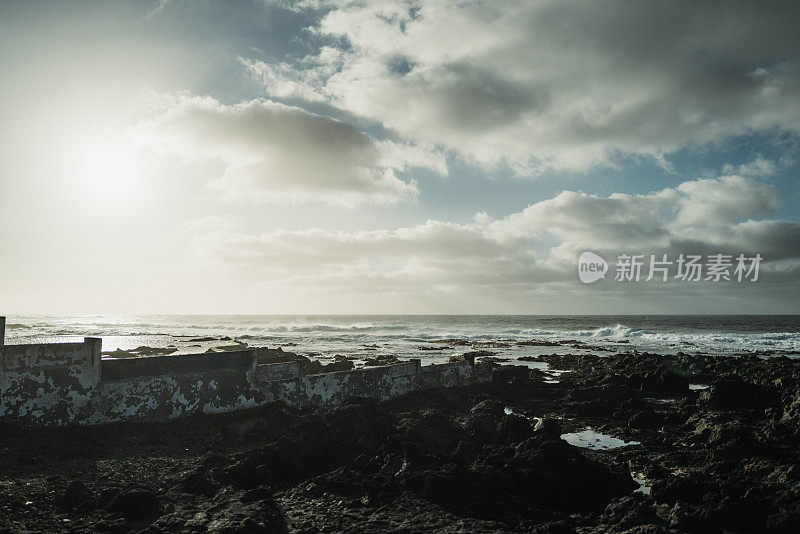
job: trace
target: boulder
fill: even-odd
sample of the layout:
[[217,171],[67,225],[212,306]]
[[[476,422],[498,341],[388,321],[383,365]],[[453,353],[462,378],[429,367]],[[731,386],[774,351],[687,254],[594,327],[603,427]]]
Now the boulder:
[[726,410],[737,410],[764,409],[778,403],[775,393],[768,390],[762,386],[748,383],[737,377],[729,377],[715,381],[708,389],[701,391],[697,402],[710,407]]
[[559,423],[555,419],[547,418],[543,418],[538,420],[534,428],[534,432],[541,435],[546,435],[560,439],[562,433],[562,429]]
[[109,511],[113,514],[129,521],[133,521],[153,517],[159,516],[161,512],[161,508],[159,500],[156,494],[148,488],[142,487],[133,487],[124,490],[114,498],[109,507]]
[[93,495],[90,489],[81,481],[76,479],[70,482],[62,495],[58,498],[57,503],[62,509],[69,510],[74,510],[82,504],[93,500]]
[[212,496],[217,492],[220,486],[213,480],[202,470],[194,470],[186,475],[175,488],[182,492],[190,494]]
[[525,417],[514,414],[505,414],[497,425],[496,432],[498,441],[506,443],[514,443],[522,441],[530,437],[534,431],[529,420]]

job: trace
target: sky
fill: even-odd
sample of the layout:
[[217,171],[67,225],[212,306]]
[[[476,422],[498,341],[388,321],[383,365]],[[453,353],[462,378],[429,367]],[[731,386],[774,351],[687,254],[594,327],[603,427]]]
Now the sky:
[[[539,314],[800,313],[800,5],[791,2],[495,1],[426,1],[265,0],[217,1],[155,0],[138,2],[1,2],[0,17],[0,312],[11,314],[199,313],[210,314]],[[582,283],[578,258],[588,250],[607,262],[605,278]],[[700,256],[701,280],[681,279],[679,260]],[[625,257],[641,257],[640,280],[624,267]],[[650,264],[666,260],[666,281]],[[722,268],[731,280],[711,275]]]

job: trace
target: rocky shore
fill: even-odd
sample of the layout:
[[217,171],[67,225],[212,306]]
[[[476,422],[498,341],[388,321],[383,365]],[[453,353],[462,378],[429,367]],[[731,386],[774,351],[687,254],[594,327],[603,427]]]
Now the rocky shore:
[[605,353],[601,355],[555,355],[538,357],[554,371],[547,372],[516,361],[495,367],[492,383],[470,388],[425,391],[383,403],[355,398],[343,405],[300,410],[278,405],[223,415],[194,417],[160,424],[119,424],[67,429],[32,429],[0,421],[0,532],[214,532],[223,533],[296,532],[797,532],[800,512],[800,362],[783,357],[724,358]]

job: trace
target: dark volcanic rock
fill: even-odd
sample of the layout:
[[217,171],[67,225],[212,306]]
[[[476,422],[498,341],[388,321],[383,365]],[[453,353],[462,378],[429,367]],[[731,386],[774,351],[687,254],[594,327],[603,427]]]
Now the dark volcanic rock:
[[417,450],[424,454],[443,455],[452,453],[458,442],[462,431],[457,424],[440,412],[427,410],[414,417],[405,417],[399,420],[396,427],[404,444],[413,444],[420,448],[404,446],[406,453]]
[[492,400],[485,400],[478,403],[470,409],[469,418],[465,427],[477,438],[478,442],[488,442],[494,439],[498,425],[501,419],[505,414],[503,404]]
[[[350,370],[354,368],[354,363],[346,357],[342,355],[336,355],[333,363],[325,364],[317,360],[312,360],[307,363],[306,368],[306,374],[315,374],[326,373]],[[378,363],[368,363],[367,365],[383,365]]]
[[689,378],[671,372],[665,368],[661,367],[645,373],[639,377],[635,374],[630,377],[632,381],[636,376],[640,381],[639,388],[649,394],[673,396],[678,396],[687,395],[689,390]]
[[[354,398],[339,406],[292,408],[279,404],[228,414],[192,417],[171,422],[106,425],[93,428],[31,429],[0,420],[0,531],[81,532],[307,532],[794,532],[800,521],[800,362],[785,358],[710,358],[627,353],[602,357],[587,355],[545,355],[539,359],[565,371],[559,384],[544,384],[542,372],[522,366],[493,365],[493,382],[475,387],[420,391],[388,402]],[[563,430],[590,427],[638,444],[592,451],[569,445],[559,437]],[[687,378],[713,386],[707,392],[683,391]],[[651,488],[651,496],[635,492],[632,471]],[[295,357],[278,352],[266,355],[278,359]]]
[[662,418],[657,414],[656,414],[652,408],[647,407],[632,415],[628,420],[628,425],[634,428],[654,430],[660,428],[663,422]]
[[651,504],[651,499],[640,493],[635,493],[614,500],[606,507],[600,519],[601,523],[612,527],[617,531],[623,531],[632,532],[650,533],[665,532],[665,521],[657,515]]
[[779,404],[776,393],[762,386],[746,382],[738,377],[728,377],[717,381],[708,389],[700,392],[699,402],[718,409],[735,410],[762,409]]
[[[495,356],[498,352],[486,350],[481,349],[481,350],[470,351],[463,354],[464,358],[483,358]],[[503,359],[504,361],[508,361],[508,359]]]
[[72,480],[58,500],[57,504],[62,508],[66,510],[72,510],[78,507],[82,504],[93,500],[93,495],[91,491],[84,483],[79,480]]
[[531,436],[534,430],[529,420],[525,417],[514,414],[506,414],[501,419],[496,428],[497,439],[501,442],[512,443],[523,441]]
[[553,419],[547,419],[543,418],[538,420],[534,428],[535,432],[550,436],[556,438],[560,438],[562,431],[561,425],[557,421]]
[[113,514],[124,518],[129,521],[155,517],[161,514],[161,508],[159,500],[156,494],[151,489],[140,487],[133,487],[123,491],[113,499],[109,507],[109,511]]
[[264,347],[256,348],[258,361],[259,364],[280,363],[300,360],[308,362],[310,359],[298,354],[292,352],[286,351],[279,347],[275,349]]
[[708,477],[700,473],[696,473],[683,476],[672,476],[658,481],[652,486],[651,495],[656,501],[663,502],[672,505],[679,501],[686,503],[697,503],[702,501],[704,495],[717,489]]
[[800,391],[796,391],[792,396],[791,395],[785,405],[783,412],[781,416],[781,421],[794,424],[800,430]]
[[365,359],[364,366],[376,366],[389,365],[399,363],[399,359],[392,355],[379,355],[374,358]]
[[485,416],[495,420],[501,418],[505,413],[505,408],[503,404],[494,400],[482,400],[473,406],[470,410],[470,417],[481,417]]
[[204,470],[196,470],[191,472],[178,484],[177,488],[181,491],[185,493],[200,495],[204,495],[209,497],[214,495],[218,490],[220,486],[205,473]]
[[328,372],[345,371],[350,370],[354,368],[353,362],[343,355],[335,355],[332,363],[323,365],[323,372]]
[[505,383],[515,379],[524,382],[528,381],[531,371],[527,366],[521,365],[505,365],[501,366],[497,366],[492,369],[492,381],[498,383]]

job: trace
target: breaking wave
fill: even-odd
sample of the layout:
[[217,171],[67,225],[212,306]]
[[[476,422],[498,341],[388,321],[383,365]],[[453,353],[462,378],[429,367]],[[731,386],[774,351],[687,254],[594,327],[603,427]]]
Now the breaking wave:
[[[338,350],[360,350],[363,345],[376,344],[387,350],[416,349],[421,345],[438,341],[449,341],[502,343],[514,345],[514,341],[546,341],[570,347],[578,340],[589,346],[606,346],[619,350],[623,341],[626,348],[655,352],[668,350],[719,353],[773,351],[800,353],[800,317],[701,317],[571,316],[489,317],[463,316],[411,317],[395,316],[173,316],[67,317],[25,316],[8,318],[6,337],[8,343],[50,342],[69,337],[78,338],[87,336],[104,337],[106,346],[125,338],[136,338],[136,343],[164,346],[187,337],[227,337],[262,345],[296,345],[312,351]],[[465,343],[451,343],[455,347]]]

